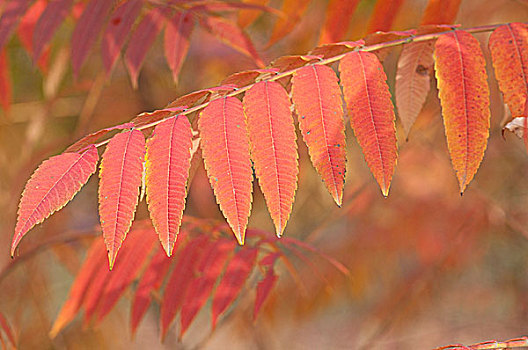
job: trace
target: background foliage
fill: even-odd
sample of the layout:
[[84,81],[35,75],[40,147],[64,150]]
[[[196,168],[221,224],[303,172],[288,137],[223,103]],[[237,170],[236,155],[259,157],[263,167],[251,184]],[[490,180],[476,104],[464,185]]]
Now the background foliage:
[[[188,56],[184,61],[176,83],[165,61],[163,36],[158,37],[149,51],[138,79],[137,89],[133,89],[121,58],[110,74],[106,71],[98,44],[75,77],[71,65],[69,39],[78,20],[69,15],[53,39],[46,61],[36,66],[29,55],[21,26],[5,47],[13,95],[0,111],[0,245],[6,249],[0,256],[0,312],[6,319],[20,348],[51,347],[79,348],[135,346],[171,347],[219,346],[228,342],[234,347],[278,347],[431,348],[450,343],[472,343],[492,338],[505,339],[526,334],[527,313],[526,296],[528,286],[526,248],[528,213],[526,209],[528,189],[524,178],[528,170],[523,143],[508,134],[505,142],[501,135],[502,121],[508,117],[494,79],[490,79],[492,102],[491,134],[483,165],[462,198],[449,160],[435,84],[406,142],[399,142],[400,157],[388,199],[383,198],[365,163],[359,147],[348,131],[348,168],[342,208],[338,210],[309,162],[305,146],[300,142],[300,180],[292,215],[285,234],[309,243],[347,265],[351,273],[348,279],[331,267],[323,266],[318,279],[308,261],[294,260],[304,287],[293,281],[282,264],[278,270],[279,282],[254,324],[251,316],[255,291],[248,288],[231,313],[211,333],[207,313],[202,313],[179,344],[176,332],[169,332],[164,344],[159,344],[158,306],[151,309],[133,339],[123,326],[129,322],[129,302],[121,302],[98,327],[85,327],[79,318],[53,340],[47,335],[90,243],[98,238],[97,181],[94,177],[68,207],[32,231],[32,239],[24,240],[17,259],[10,261],[8,251],[16,215],[16,205],[25,182],[40,160],[57,153],[86,133],[127,121],[140,112],[156,109],[185,93],[217,85],[229,74],[256,67],[255,60],[221,43],[201,25],[192,32]],[[246,29],[264,63],[284,54],[303,54],[317,45],[327,9],[327,1],[297,1],[297,13],[303,3],[307,9],[296,20],[291,32],[283,38],[272,29],[278,17],[271,13],[262,15]],[[355,40],[374,30],[415,28],[420,24],[427,1],[408,0],[404,1],[360,1],[348,28],[347,39]],[[493,1],[463,0],[456,21],[464,27],[527,20],[528,6],[525,1],[505,0]],[[185,213],[200,218],[223,220],[201,164],[195,172]],[[262,196],[255,186],[253,210],[248,226],[275,232]],[[390,53],[383,62],[393,92],[398,49]],[[239,10],[220,11],[221,16],[236,22]],[[137,218],[149,218],[144,201],[140,203]],[[395,17],[382,15],[387,6],[396,6]],[[398,125],[398,140],[404,140],[402,126]],[[270,1],[270,7],[281,9],[281,2]],[[476,37],[486,44],[488,34],[480,34]],[[492,77],[492,68],[488,59],[486,68]],[[8,332],[1,337],[7,342]]]

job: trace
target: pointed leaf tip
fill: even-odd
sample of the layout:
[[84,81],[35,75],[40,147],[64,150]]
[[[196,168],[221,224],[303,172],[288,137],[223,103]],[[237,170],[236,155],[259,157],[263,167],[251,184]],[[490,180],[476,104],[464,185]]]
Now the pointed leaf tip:
[[29,230],[66,205],[77,193],[95,171],[98,160],[98,155],[96,147],[92,145],[88,149],[81,153],[64,153],[50,158],[42,163],[35,171],[25,186],[19,206],[17,222],[11,248],[11,256],[14,256],[16,248],[23,237]]
[[145,151],[145,138],[140,130],[131,130],[115,135],[110,141],[103,155],[100,168],[99,203],[99,212],[102,231],[107,249],[110,269],[112,268],[119,249],[129,230],[133,220],[138,202],[139,190],[142,181],[143,163]]
[[275,226],[277,236],[281,235],[284,230],[291,213],[297,187],[298,163],[298,158],[295,129],[290,108],[291,102],[285,89],[278,82],[259,82],[250,89],[246,94],[243,101],[247,122],[247,126],[251,148],[251,156],[253,160],[256,174],[269,211]]

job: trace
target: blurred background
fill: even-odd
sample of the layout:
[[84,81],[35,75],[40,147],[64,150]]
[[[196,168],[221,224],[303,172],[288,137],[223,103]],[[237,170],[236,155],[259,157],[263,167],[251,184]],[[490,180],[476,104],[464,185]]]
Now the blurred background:
[[[97,176],[93,178],[66,208],[32,230],[19,246],[18,257],[11,261],[9,254],[18,202],[25,183],[38,164],[88,133],[131,120],[136,114],[161,108],[180,95],[217,85],[231,73],[256,68],[255,60],[240,53],[197,26],[191,36],[189,49],[176,84],[164,58],[162,34],[157,37],[147,55],[135,90],[121,58],[110,74],[104,70],[97,43],[77,76],[72,75],[69,40],[77,19],[70,13],[55,35],[43,61],[35,65],[19,32],[15,31],[5,48],[12,95],[0,110],[0,263],[0,312],[8,320],[20,348],[165,348],[302,349],[306,348],[399,349],[426,349],[454,343],[469,343],[528,335],[528,181],[528,156],[521,140],[510,134],[500,134],[508,115],[494,79],[487,44],[489,33],[477,34],[486,56],[491,94],[491,132],[485,158],[473,182],[461,198],[449,159],[434,79],[425,105],[406,141],[401,125],[397,122],[399,158],[389,197],[384,199],[367,167],[349,124],[347,128],[348,160],[343,207],[337,208],[314,169],[299,135],[300,170],[299,189],[285,235],[302,240],[340,261],[351,270],[348,279],[330,267],[316,275],[308,264],[298,266],[304,290],[279,265],[279,281],[255,323],[251,321],[253,290],[239,300],[228,317],[213,332],[203,318],[197,320],[180,343],[174,333],[160,344],[158,310],[152,307],[133,340],[128,329],[129,306],[128,293],[100,326],[87,328],[76,320],[53,340],[47,335],[92,240],[98,239]],[[323,0],[311,0],[287,35],[272,45],[268,44],[277,16],[256,11],[259,16],[245,29],[265,64],[282,55],[303,54],[318,45],[328,3]],[[462,0],[455,22],[464,28],[495,23],[525,21],[528,17],[528,2],[519,0]],[[223,220],[201,164],[190,185],[186,215]],[[391,18],[390,30],[418,28],[428,0],[400,0]],[[368,34],[376,0],[361,0],[346,31],[346,40],[357,40]],[[255,182],[251,227],[274,232],[261,192]],[[392,93],[400,48],[394,48],[383,61]],[[137,218],[149,218],[144,200],[138,208]],[[239,10],[218,13],[236,23]],[[283,1],[260,1],[280,10]],[[0,12],[7,1],[0,1]]]

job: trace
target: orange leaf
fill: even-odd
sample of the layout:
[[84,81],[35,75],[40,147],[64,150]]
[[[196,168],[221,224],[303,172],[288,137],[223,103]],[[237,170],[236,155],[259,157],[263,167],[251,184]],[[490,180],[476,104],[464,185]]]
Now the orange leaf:
[[218,203],[240,245],[244,243],[245,233],[251,208],[252,192],[252,173],[246,124],[242,104],[237,98],[228,97],[214,100],[201,112],[198,123],[200,132],[202,153],[207,173]]
[[[240,28],[245,28],[252,24],[262,13],[253,9],[243,9],[238,12],[238,16],[237,23]],[[270,0],[242,0],[242,3],[256,5],[264,6],[268,4]]]
[[148,208],[155,228],[167,256],[171,256],[181,222],[185,205],[186,189],[191,159],[192,135],[191,127],[187,118],[180,115],[168,119],[157,125],[152,136],[147,142],[146,161],[146,189]]
[[274,272],[273,268],[280,254],[276,252],[272,252],[267,255],[258,262],[261,268],[265,269],[266,272],[264,276],[258,283],[256,289],[256,297],[254,307],[253,316],[253,320],[255,320],[263,304],[266,300],[269,294],[275,285],[278,277]]
[[85,151],[81,153],[64,153],[60,155],[52,157],[41,164],[32,175],[25,187],[19,206],[17,222],[11,248],[11,255],[13,256],[16,248],[23,236],[34,226],[43,221],[52,214],[66,205],[75,195],[88,180],[91,175],[95,172],[98,159],[98,155],[96,147],[92,145]]
[[249,276],[254,266],[258,251],[256,248],[242,247],[228,264],[221,280],[215,291],[212,304],[212,324],[214,329],[218,318],[234,301],[240,292],[246,280]]
[[403,46],[398,62],[395,89],[395,96],[399,117],[402,123],[406,136],[409,134],[410,130],[422,108],[424,104],[430,88],[430,71],[433,65],[433,56],[434,44],[430,41],[413,43]]
[[251,153],[257,177],[268,207],[271,216],[275,225],[277,236],[281,237],[291,212],[297,187],[298,159],[295,129],[290,109],[291,104],[287,93],[279,83],[273,82],[259,82],[246,92],[243,102],[246,116],[251,147]]
[[360,0],[329,0],[328,7],[326,13],[326,18],[320,36],[319,43],[332,43],[340,41],[345,38],[350,22]]
[[461,194],[473,178],[483,158],[489,134],[490,121],[489,100],[489,90],[484,58],[478,41],[467,32],[457,30],[450,33],[441,35],[436,42],[434,56],[437,81],[448,146],[453,166],[457,176]]
[[115,135],[110,141],[103,155],[100,168],[99,203],[99,211],[102,230],[108,252],[109,266],[111,270],[117,254],[133,220],[138,200],[139,189],[141,185],[145,150],[145,140],[141,131],[133,130]]
[[386,76],[382,66],[375,54],[361,51],[349,53],[343,58],[339,66],[345,101],[349,112],[351,125],[362,149],[369,168],[379,184],[384,196],[387,196],[394,171],[397,157],[397,150],[394,121],[395,117],[388,87],[386,83]]
[[526,102],[528,97],[528,25],[521,23],[512,23],[498,27],[492,34],[489,39],[489,47],[497,80],[500,89],[504,96],[504,100],[508,105],[513,117],[518,117],[524,114]]
[[311,0],[284,0],[280,11],[286,16],[280,17],[276,20],[271,36],[267,45],[268,47],[272,45],[281,39],[291,31],[299,21],[302,17],[308,6]]
[[337,205],[341,205],[342,201],[346,164],[346,149],[345,128],[343,116],[342,98],[337,76],[331,68],[323,65],[313,65],[302,68],[295,73],[292,82],[292,97],[297,113],[300,127],[304,140],[307,145],[311,160]]

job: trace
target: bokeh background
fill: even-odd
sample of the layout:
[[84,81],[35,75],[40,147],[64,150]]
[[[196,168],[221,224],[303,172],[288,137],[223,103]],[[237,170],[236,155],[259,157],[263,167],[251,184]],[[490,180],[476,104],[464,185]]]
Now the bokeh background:
[[[254,61],[218,41],[198,27],[192,35],[189,52],[176,85],[163,57],[162,38],[158,37],[141,70],[137,89],[133,89],[121,59],[110,76],[104,72],[98,50],[94,50],[77,78],[72,75],[68,46],[75,20],[68,18],[53,39],[46,72],[37,67],[15,34],[8,43],[7,50],[13,92],[9,109],[0,109],[0,312],[8,319],[21,348],[151,348],[329,349],[334,348],[371,349],[426,349],[454,343],[469,343],[528,335],[528,155],[521,141],[509,133],[503,138],[501,129],[508,116],[494,79],[487,46],[488,33],[477,34],[486,55],[491,93],[492,124],[488,148],[478,174],[462,198],[449,159],[434,78],[430,95],[407,140],[398,121],[399,158],[389,198],[384,198],[368,169],[348,124],[347,128],[348,160],[343,208],[336,207],[310,162],[304,144],[299,142],[300,164],[299,190],[285,234],[307,242],[345,264],[351,270],[348,278],[324,265],[318,276],[309,265],[299,263],[302,288],[279,266],[279,282],[255,324],[250,319],[255,290],[248,288],[222,323],[212,332],[204,312],[180,343],[174,332],[161,344],[159,338],[158,309],[154,305],[133,340],[128,329],[129,306],[128,293],[101,325],[90,329],[75,321],[53,340],[47,335],[92,239],[101,239],[97,234],[97,176],[93,177],[74,200],[64,209],[34,229],[24,239],[14,260],[9,255],[18,201],[26,180],[42,160],[63,151],[67,146],[89,132],[128,121],[141,112],[161,108],[180,95],[219,84],[228,74],[256,67]],[[305,53],[317,45],[328,1],[313,0],[291,32],[276,44],[266,47],[276,17],[263,14],[246,30],[266,63],[281,55]],[[462,0],[456,22],[466,27],[528,19],[528,2],[519,0]],[[202,165],[191,182],[186,213],[198,217],[223,219],[215,202]],[[424,0],[404,0],[394,19],[392,30],[417,28],[428,1]],[[368,23],[376,1],[366,0],[359,3],[348,30],[348,39],[355,40],[367,34]],[[256,185],[250,226],[274,232],[261,192]],[[392,93],[399,48],[394,48],[384,62]],[[137,218],[149,218],[144,201],[138,208]],[[221,14],[236,20],[236,10]],[[282,1],[270,1],[270,7],[280,8]]]

